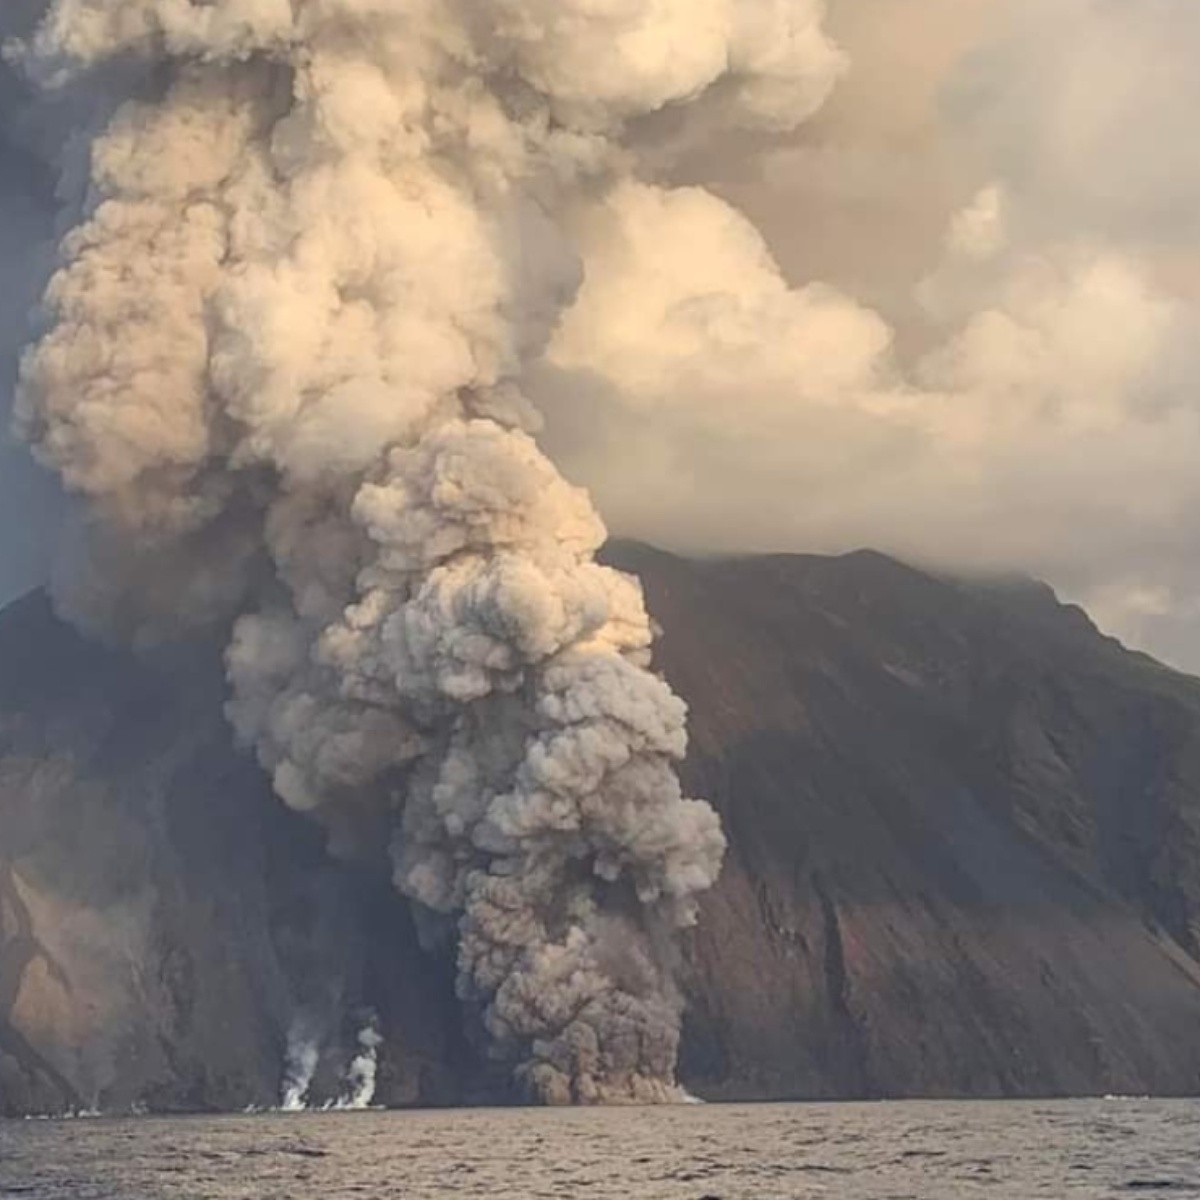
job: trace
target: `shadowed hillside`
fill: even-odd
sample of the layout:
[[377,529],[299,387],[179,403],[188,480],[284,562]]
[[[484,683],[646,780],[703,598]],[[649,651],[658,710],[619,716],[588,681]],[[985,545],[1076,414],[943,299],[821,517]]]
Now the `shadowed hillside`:
[[255,764],[234,751],[222,711],[223,681],[217,652],[199,649],[146,664],[87,643],[55,620],[44,597],[35,594],[0,614],[0,1112],[142,1106],[171,1109],[233,1108],[277,1103],[287,1034],[301,1014],[325,1048],[316,1082],[318,1096],[338,1093],[338,1073],[349,1059],[363,1005],[375,1007],[405,1051],[388,1059],[385,1082],[396,1101],[454,1101],[460,1070],[445,968],[420,957],[406,906],[382,879],[327,863],[319,834],[277,805]]
[[773,557],[697,564],[636,547],[616,548],[613,558],[645,579],[650,606],[666,630],[658,660],[692,708],[689,786],[718,804],[734,845],[722,884],[708,902],[694,946],[693,1006],[685,1070],[698,1089],[723,1096],[991,1094],[1200,1091],[1200,681],[1178,675],[1100,635],[1080,610],[1059,605],[1048,588],[1023,581],[981,587],[941,581],[869,552],[841,558]]
[[[733,844],[725,873],[687,950],[688,1017],[683,1068],[688,1085],[710,1097],[1200,1091],[1200,683],[1122,649],[1038,584],[970,585],[936,579],[872,553],[837,559],[778,557],[699,563],[619,544],[609,558],[643,575],[651,609],[665,629],[658,662],[693,709],[688,788],[718,803]],[[233,749],[222,718],[219,656],[201,649],[146,664],[81,642],[34,596],[0,614],[0,1111],[86,1107],[231,1107],[275,1101],[289,1026],[300,1011],[318,1022],[324,1052],[317,1085],[331,1095],[364,1008],[377,1013],[385,1034],[380,1098],[396,1104],[478,1098],[481,1074],[459,1036],[449,969],[418,951],[408,910],[377,873],[324,862],[317,834],[274,802],[256,768]]]

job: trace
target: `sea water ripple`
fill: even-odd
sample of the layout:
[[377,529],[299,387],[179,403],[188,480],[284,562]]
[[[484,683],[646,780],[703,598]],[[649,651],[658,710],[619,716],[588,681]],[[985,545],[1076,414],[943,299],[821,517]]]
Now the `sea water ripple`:
[[967,1200],[976,1196],[1000,1200],[1088,1200],[1141,1195],[1200,1198],[1200,1101],[1097,1101],[753,1105],[562,1111],[510,1110],[111,1119],[0,1123],[0,1200],[331,1200],[347,1196],[380,1200],[441,1200],[446,1196],[495,1200],[759,1200]]

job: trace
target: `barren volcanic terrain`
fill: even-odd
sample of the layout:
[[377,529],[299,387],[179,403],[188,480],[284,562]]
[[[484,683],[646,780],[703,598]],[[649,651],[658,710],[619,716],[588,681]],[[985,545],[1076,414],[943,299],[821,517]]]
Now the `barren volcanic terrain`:
[[[1200,683],[1105,639],[1082,613],[1031,581],[968,583],[928,575],[876,554],[693,561],[618,543],[608,559],[641,575],[663,634],[657,662],[692,708],[687,787],[718,805],[732,844],[724,873],[686,947],[681,972],[689,999],[681,1076],[701,1096],[731,1098],[1198,1092],[1200,1077]],[[234,746],[223,716],[219,653],[204,645],[139,658],[89,644],[59,623],[39,593],[0,614],[0,1111],[229,1108],[276,1103],[289,1027],[298,1008],[316,1016],[322,1053],[313,1095],[333,1094],[365,1011],[376,1013],[383,1033],[378,1101],[402,1105],[506,1098],[460,1030],[450,963],[419,950],[407,903],[392,892],[381,864],[330,864],[315,830],[276,803],[256,766]]]

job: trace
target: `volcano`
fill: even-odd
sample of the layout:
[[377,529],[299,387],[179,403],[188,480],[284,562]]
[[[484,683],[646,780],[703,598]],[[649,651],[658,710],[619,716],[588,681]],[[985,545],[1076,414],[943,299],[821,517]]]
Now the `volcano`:
[[[923,572],[875,553],[690,560],[631,543],[612,543],[607,561],[640,576],[662,634],[655,661],[690,707],[691,744],[683,784],[718,807],[731,844],[723,873],[683,946],[680,973],[687,999],[680,1078],[707,1099],[1196,1093],[1200,1075],[1200,682],[1124,648],[1038,582],[1017,578],[964,581]],[[399,1105],[504,1102],[510,1087],[463,1024],[450,950],[422,950],[409,902],[390,887],[385,864],[333,862],[316,827],[284,808],[226,727],[220,638],[138,657],[86,641],[60,622],[38,592],[0,613],[0,1110],[9,1115],[70,1110],[211,1110],[275,1104],[295,1013],[309,1013],[321,1051],[311,1098],[333,1098],[366,1011],[382,1032],[377,1102]]]

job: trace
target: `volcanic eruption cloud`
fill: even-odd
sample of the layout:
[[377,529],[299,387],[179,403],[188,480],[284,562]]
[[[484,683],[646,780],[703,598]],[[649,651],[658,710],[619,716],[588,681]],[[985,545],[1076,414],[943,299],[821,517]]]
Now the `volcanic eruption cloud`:
[[681,1002],[672,978],[673,944],[719,872],[725,841],[713,809],[682,794],[674,767],[685,751],[685,706],[649,668],[652,632],[637,581],[595,561],[607,533],[586,493],[566,481],[536,443],[540,417],[521,389],[584,280],[580,243],[595,214],[671,205],[672,194],[654,180],[663,145],[700,129],[791,129],[819,107],[843,66],[812,0],[55,0],[18,54],[28,75],[104,116],[90,145],[88,194],[45,297],[43,327],[24,361],[16,412],[25,437],[80,501],[56,586],[59,605],[82,625],[144,643],[229,620],[229,715],[289,806],[323,823],[334,852],[351,856],[389,845],[396,886],[415,902],[428,937],[456,937],[459,992],[467,1013],[531,1098],[552,1103],[674,1099]]

